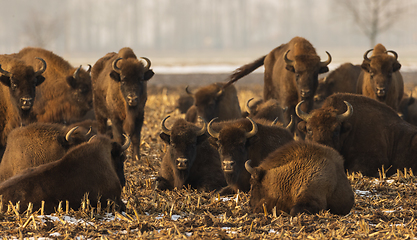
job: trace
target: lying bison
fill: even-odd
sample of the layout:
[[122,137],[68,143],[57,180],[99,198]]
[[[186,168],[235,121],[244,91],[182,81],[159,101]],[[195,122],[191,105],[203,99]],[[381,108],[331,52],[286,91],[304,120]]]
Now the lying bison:
[[[357,89],[356,93],[364,95],[384,103],[391,107],[397,111],[401,100],[402,100],[404,92],[404,84],[402,76],[400,72],[401,65],[398,61],[398,55],[395,51],[389,50],[388,52],[382,44],[377,44],[374,48],[365,52],[363,62],[361,66],[363,70],[358,78]],[[368,57],[368,53],[373,51],[372,57]]]
[[236,193],[238,190],[246,192],[250,191],[250,175],[245,169],[244,165],[247,160],[251,158],[253,166],[257,166],[272,152],[288,142],[293,141],[293,136],[289,130],[278,126],[272,125],[273,122],[259,119],[255,121],[250,118],[216,123],[214,123],[215,118],[208,124],[208,133],[217,141],[213,141],[213,145],[217,146],[219,152],[223,170],[228,186],[222,189],[220,193],[225,194]]
[[60,159],[54,162],[49,163],[33,168],[28,169],[17,175],[5,181],[0,184],[0,195],[3,195],[3,204],[11,202],[14,204],[20,201],[21,206],[27,206],[29,202],[33,203],[33,208],[38,210],[41,206],[41,201],[45,201],[45,206],[44,210],[46,214],[54,212],[60,202],[68,200],[72,208],[76,210],[80,208],[82,200],[85,194],[88,194],[91,205],[96,208],[99,199],[104,207],[109,199],[113,201],[124,210],[124,204],[121,200],[122,182],[124,181],[123,164],[125,158],[123,152],[130,142],[128,140],[124,146],[112,141],[107,137],[101,136],[97,136],[88,142],[79,145],[73,148]]
[[271,211],[275,206],[277,211],[281,210],[290,214],[293,216],[299,213],[304,213],[315,214],[322,210],[330,210],[332,214],[344,215],[349,213],[354,203],[354,194],[343,167],[343,158],[334,149],[319,144],[300,141],[293,141],[276,150],[272,153],[256,168],[252,167],[249,160],[246,164],[246,169],[251,175],[250,207],[256,212]]
[[394,173],[399,169],[410,168],[417,172],[417,127],[408,123],[401,119],[393,109],[385,104],[365,96],[354,94],[340,93],[329,96],[324,102],[322,107],[313,111],[309,114],[304,113],[298,107],[302,102],[297,106],[297,113],[303,121],[298,125],[299,129],[306,133],[306,140],[317,142],[335,148],[345,158],[345,168],[352,172],[355,171],[361,172],[365,175],[375,177],[379,175],[378,169],[384,168],[389,176]]
[[193,124],[181,119],[176,120],[170,130],[165,126],[165,122],[169,116],[167,116],[161,122],[162,132],[160,135],[161,139],[168,145],[167,150],[162,160],[159,176],[156,181],[158,189],[163,190],[167,189],[171,190],[175,188],[180,189],[184,186],[190,185],[193,188],[205,191],[219,190],[226,185],[221,168],[219,154],[215,148],[208,141],[208,135],[206,131],[206,121],[201,129]]
[[252,98],[247,101],[246,108],[246,112],[241,115],[244,117],[249,117],[253,119],[262,119],[270,121],[278,121],[283,124],[284,118],[284,112],[288,109],[283,109],[280,105],[278,101],[275,99],[270,99],[266,101],[260,100],[256,101],[254,104],[250,105],[250,102],[254,99]]

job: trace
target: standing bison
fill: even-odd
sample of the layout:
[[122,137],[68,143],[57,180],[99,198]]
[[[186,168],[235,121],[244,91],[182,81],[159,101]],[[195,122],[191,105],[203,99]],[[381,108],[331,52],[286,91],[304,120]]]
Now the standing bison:
[[157,188],[161,190],[171,190],[175,188],[180,189],[185,186],[189,185],[193,188],[205,191],[219,190],[226,185],[221,168],[219,153],[208,141],[208,135],[206,131],[207,127],[206,121],[203,127],[199,128],[192,123],[188,122],[183,119],[177,119],[169,130],[165,125],[165,122],[169,116],[168,116],[161,121],[162,132],[160,135],[161,139],[168,145],[167,150],[162,160],[161,167],[157,181]]
[[253,166],[257,166],[272,152],[288,142],[293,141],[293,137],[288,129],[273,125],[271,121],[259,119],[255,121],[249,118],[241,119],[217,123],[213,123],[214,119],[210,122],[207,128],[210,135],[216,140],[213,145],[217,146],[220,156],[223,172],[227,182],[229,185],[221,190],[220,194],[227,194],[236,193],[238,190],[246,192],[250,191],[250,175],[245,169],[244,165],[247,160],[251,158]]
[[7,137],[11,130],[22,125],[30,123],[30,113],[33,109],[33,105],[36,101],[35,100],[36,93],[35,92],[44,81],[45,79],[42,74],[45,72],[47,65],[43,59],[40,58],[34,59],[42,64],[39,70],[35,71],[33,67],[26,64],[24,62],[9,55],[0,55],[0,137],[0,147],[5,148]]
[[271,211],[275,206],[277,210],[284,211],[294,216],[300,213],[304,213],[315,214],[322,210],[329,210],[332,214],[345,215],[349,213],[354,203],[354,194],[343,168],[343,157],[332,148],[313,143],[309,143],[301,141],[293,141],[276,150],[267,157],[258,167],[254,168],[250,165],[250,160],[246,164],[247,171],[251,173],[251,179],[250,206],[254,212],[264,212],[264,206],[267,211]]
[[[404,94],[404,84],[402,76],[400,72],[401,65],[398,61],[398,55],[395,51],[389,50],[388,52],[382,44],[378,44],[372,49],[365,52],[363,62],[361,66],[363,69],[359,77],[357,85],[357,93],[370,97],[386,104],[397,111]],[[369,58],[367,53],[373,51],[373,55]]]
[[393,109],[385,104],[365,96],[355,94],[339,93],[328,97],[321,108],[314,110],[309,114],[306,114],[297,107],[297,113],[303,121],[299,123],[298,127],[306,133],[306,140],[317,142],[334,148],[345,158],[345,168],[352,172],[362,172],[364,175],[376,177],[379,175],[378,169],[384,167],[387,171],[387,176],[396,173],[397,169],[411,168],[417,172],[417,127],[408,123],[401,119]]
[[268,54],[252,62],[237,69],[230,77],[230,82],[234,82],[253,71],[257,68],[263,65],[265,69],[264,76],[264,100],[272,99],[277,99],[282,107],[288,109],[285,113],[285,123],[291,122],[291,116],[295,116],[294,108],[301,99],[308,103],[303,106],[303,110],[307,112],[313,108],[314,96],[318,83],[318,75],[329,70],[327,66],[331,61],[331,56],[327,51],[328,59],[322,63],[312,44],[305,39],[300,37],[295,37],[289,42],[274,49]]
[[147,82],[155,73],[150,69],[151,65],[151,61],[146,57],[137,58],[132,49],[128,48],[123,48],[117,53],[113,52],[106,55],[97,61],[92,68],[92,73],[93,101],[99,132],[105,134],[107,130],[107,120],[111,120],[113,137],[116,140],[121,143],[123,140],[123,132],[131,138],[132,144],[133,159],[140,159],[140,147],[141,131],[144,119],[144,109],[147,98]]
[[34,60],[35,57],[40,57],[44,59],[48,65],[48,67],[43,75],[45,76],[45,83],[40,86],[36,92],[37,100],[33,107],[33,117],[36,121],[45,122],[70,124],[79,120],[92,108],[92,99],[91,84],[90,69],[86,71],[80,67],[76,68],[71,65],[68,61],[50,51],[40,48],[26,47],[13,56],[20,58],[27,64],[35,67],[39,66],[39,62]]
[[200,88],[194,93],[189,92],[187,87],[187,92],[194,97],[194,105],[187,110],[186,116],[186,120],[190,122],[196,122],[199,115],[201,117],[207,122],[211,121],[213,118],[218,117],[222,121],[227,120],[236,119],[241,117],[241,111],[237,94],[236,88],[232,85],[228,85],[224,83],[214,83]]

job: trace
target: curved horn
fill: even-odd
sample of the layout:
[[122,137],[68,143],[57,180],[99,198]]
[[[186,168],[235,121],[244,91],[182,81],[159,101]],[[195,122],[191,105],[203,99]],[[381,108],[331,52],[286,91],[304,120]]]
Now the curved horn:
[[211,126],[214,121],[218,119],[218,117],[214,118],[208,123],[207,130],[210,136],[212,136],[214,138],[219,139],[219,133],[217,132],[213,129],[212,128]]
[[327,60],[320,63],[321,66],[325,66],[329,65],[332,60],[332,58],[329,52],[327,50],[326,53],[328,57],[328,59]]
[[89,144],[96,136],[97,138],[97,135],[93,135],[88,141]]
[[146,64],[144,64],[144,67],[148,69],[151,67],[151,63],[150,59],[149,59],[145,57],[141,57],[142,60],[145,60]]
[[246,133],[245,137],[248,138],[252,137],[258,132],[258,128],[257,124],[251,119],[252,118],[246,117],[252,124],[252,129],[251,131]]
[[285,128],[290,131],[291,131],[291,130],[295,123],[293,115],[291,115],[291,119],[287,126]]
[[90,73],[92,68],[93,67],[89,64],[88,63],[87,73]]
[[251,164],[251,160],[247,160],[245,163],[245,168],[251,175],[255,173],[254,168],[252,168],[250,164]]
[[185,89],[185,90],[187,94],[192,96],[194,94],[189,90],[189,86],[187,85]]
[[12,73],[9,72],[1,68],[1,63],[0,65],[0,73],[1,73],[6,76],[8,77],[12,77]]
[[353,108],[351,104],[349,103],[350,102],[344,101],[345,105],[346,103],[347,109],[344,114],[337,115],[337,119],[339,122],[343,122],[344,121],[350,117],[352,116],[353,112]]
[[116,72],[120,74],[121,69],[118,67],[117,66],[117,62],[123,58],[118,58],[114,60],[112,64],[112,69]]
[[304,100],[301,101],[296,105],[295,110],[296,113],[299,118],[307,122],[311,117],[311,115],[304,112],[300,109],[301,104],[305,103],[304,102]]
[[251,101],[255,98],[251,98],[247,101],[246,106],[246,111],[250,114],[248,115],[252,115],[251,109],[250,109],[249,105],[250,101]]
[[171,116],[169,115],[167,116],[162,120],[161,124],[161,128],[163,132],[164,133],[170,136],[171,134],[171,130],[168,129],[165,125],[166,118],[167,119]]
[[368,58],[369,51],[370,52],[374,50],[372,49],[368,49],[370,50],[367,50],[363,56],[364,60],[369,61],[371,60]]
[[91,134],[92,130],[92,127],[90,125],[88,132],[84,135],[89,136],[87,135]]
[[80,127],[77,126],[75,127],[74,127],[70,130],[68,131],[65,138],[68,143],[70,140],[71,134]]
[[196,136],[201,136],[205,134],[207,130],[207,123],[200,115],[199,117],[203,122],[204,124],[202,128],[196,133],[198,135]]
[[121,148],[123,152],[124,151],[130,146],[131,142],[131,140],[129,136],[125,134],[123,134],[124,138],[125,138],[125,142]]
[[290,50],[286,50],[288,51],[284,54],[284,59],[287,65],[293,65],[293,60],[288,59],[287,54],[288,54]]
[[73,77],[74,79],[78,79],[79,77],[79,72],[82,66],[81,64],[78,69],[77,67],[77,70],[74,72]]
[[396,52],[392,50],[389,50],[385,52],[385,53],[389,54],[387,53],[392,53],[396,59],[397,60],[398,58],[398,54]]
[[222,94],[224,90],[222,87],[218,92],[217,91],[216,97],[220,97]]
[[47,65],[44,59],[37,57],[35,58],[39,60],[42,62],[42,66],[35,74],[35,76],[38,76],[44,73],[46,69]]

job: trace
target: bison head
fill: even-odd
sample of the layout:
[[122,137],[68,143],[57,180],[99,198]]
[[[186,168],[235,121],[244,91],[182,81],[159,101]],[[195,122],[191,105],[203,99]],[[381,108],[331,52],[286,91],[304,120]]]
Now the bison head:
[[165,125],[165,121],[171,116],[167,116],[162,120],[161,124],[162,132],[160,135],[161,139],[169,146],[166,154],[170,154],[170,158],[172,162],[176,169],[182,173],[184,177],[188,176],[189,171],[193,164],[196,158],[198,145],[207,139],[206,129],[207,125],[205,121],[204,124],[200,129],[193,124],[188,122],[183,119],[179,119],[175,122],[170,131]]
[[[135,108],[146,101],[146,83],[155,73],[150,69],[151,61],[147,58],[143,57],[138,59],[134,58],[130,58],[126,59],[120,58],[115,59],[112,63],[112,70],[110,76],[113,80],[120,83],[120,89],[122,93],[126,103],[127,107],[131,108]],[[120,61],[120,67],[117,65]]]
[[[394,51],[390,50],[382,53],[376,54],[369,58],[368,55],[373,49],[371,49],[365,52],[363,62],[361,66],[368,75],[369,73],[369,79],[373,90],[378,100],[383,101],[385,100],[386,94],[391,84],[392,80],[392,76],[394,72],[398,71],[401,67],[401,65],[398,61],[398,54]],[[389,53],[394,54],[392,56],[387,53]]]
[[251,160],[246,160],[245,165],[246,171],[250,173],[251,174],[250,185],[251,183],[250,194],[250,199],[249,204],[251,208],[255,212],[263,212],[263,204],[267,204],[271,202],[270,199],[268,202],[268,186],[264,186],[264,183],[263,183],[266,172],[265,170],[258,167],[254,168],[251,165]]
[[11,98],[15,103],[18,107],[20,111],[26,113],[32,108],[35,97],[35,88],[39,85],[44,82],[45,78],[41,75],[46,69],[46,62],[40,58],[36,58],[41,61],[43,65],[39,70],[35,72],[31,66],[27,66],[20,61],[14,61],[14,65],[10,69],[9,71],[4,70],[0,64],[0,80],[5,86],[9,87]]
[[252,142],[257,140],[253,137],[257,134],[258,130],[257,124],[251,119],[247,118],[250,122],[252,126],[252,130],[247,131],[245,126],[236,126],[232,125],[223,127],[220,132],[216,132],[212,127],[212,123],[218,118],[214,118],[208,125],[208,132],[213,138],[217,140],[216,143],[219,152],[222,165],[222,169],[225,175],[227,181],[229,185],[237,184],[240,176],[244,170],[244,164],[248,158],[248,148]]
[[81,116],[88,112],[92,107],[92,100],[91,77],[90,73],[91,71],[91,65],[87,65],[89,66],[87,70],[82,69],[81,65],[76,69],[74,69],[74,72],[70,75],[66,77],[67,83],[71,90],[68,93],[72,95],[68,99],[71,103],[71,105],[78,106],[82,111]]
[[223,96],[224,92],[222,84],[211,84],[201,88],[194,94],[189,91],[187,86],[186,90],[188,94],[194,96],[194,104],[197,110],[197,115],[202,117],[205,121],[209,121],[218,116],[219,116],[219,105]]
[[345,121],[352,116],[353,112],[353,108],[351,104],[345,101],[343,102],[346,104],[347,110],[342,114],[337,114],[337,110],[332,107],[325,107],[318,109],[314,110],[309,114],[304,112],[300,109],[300,105],[305,101],[300,101],[297,105],[295,109],[298,116],[303,121],[298,124],[298,129],[306,134],[305,140],[312,141],[326,145],[332,147],[340,152],[344,139],[351,129],[351,124]]

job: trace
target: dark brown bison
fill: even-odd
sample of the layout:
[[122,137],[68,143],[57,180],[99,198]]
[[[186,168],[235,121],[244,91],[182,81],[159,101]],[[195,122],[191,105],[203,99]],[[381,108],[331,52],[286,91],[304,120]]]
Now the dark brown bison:
[[361,72],[361,65],[354,65],[350,63],[344,63],[334,70],[330,72],[327,76],[319,80],[318,86],[314,98],[314,108],[319,108],[322,104],[325,98],[329,96],[334,93],[343,93],[341,92],[350,93],[356,93],[356,89],[358,78]]
[[252,98],[247,101],[246,108],[246,112],[241,115],[244,117],[249,117],[253,119],[262,119],[272,121],[278,120],[276,121],[284,122],[284,113],[286,110],[281,107],[279,103],[276,99],[270,99],[266,101],[260,100],[261,101],[257,101],[252,105],[250,105],[250,102],[254,99]]
[[36,122],[23,127],[17,128],[10,132],[6,148],[1,162],[0,163],[0,182],[5,180],[17,174],[21,171],[28,168],[38,166],[47,163],[55,161],[63,157],[70,148],[88,140],[90,136],[89,132],[89,128],[74,126],[68,127],[61,124]]
[[315,214],[322,210],[329,210],[332,214],[345,215],[349,213],[354,204],[354,195],[352,188],[343,168],[343,158],[338,152],[331,148],[319,144],[300,141],[293,141],[276,150],[267,157],[258,167],[254,168],[251,165],[249,160],[246,165],[247,171],[251,173],[251,177],[250,206],[254,212],[264,212],[264,206],[267,211],[271,211],[275,206],[277,211],[283,211],[294,216],[300,213],[304,213]]
[[291,41],[272,50],[269,54],[239,68],[230,76],[230,82],[234,82],[253,71],[257,68],[263,65],[265,69],[264,76],[264,101],[272,98],[277,100],[283,108],[288,107],[288,109],[285,113],[285,117],[284,121],[286,124],[290,122],[292,116],[296,117],[294,111],[295,107],[299,101],[303,100],[307,102],[303,107],[304,111],[308,112],[313,108],[314,96],[318,83],[318,74],[328,72],[328,65],[331,61],[331,56],[327,51],[328,59],[322,63],[313,46],[306,39],[299,37],[294,37]]
[[189,94],[185,94],[187,95],[180,95],[176,102],[175,108],[179,109],[180,113],[185,114],[188,110],[190,107],[194,105],[194,97],[191,95]]
[[140,159],[140,147],[141,131],[144,119],[144,109],[147,99],[147,82],[155,73],[150,69],[151,65],[151,61],[147,58],[137,58],[132,49],[128,48],[123,48],[117,53],[113,52],[106,55],[97,61],[94,65],[92,69],[93,103],[98,125],[98,131],[103,134],[107,132],[107,120],[110,119],[112,124],[113,138],[121,143],[123,140],[123,132],[131,138],[132,144],[133,159]]
[[401,119],[393,109],[385,104],[365,96],[355,94],[339,93],[328,97],[321,108],[314,110],[308,115],[297,108],[298,115],[305,121],[299,123],[298,127],[306,133],[306,140],[317,142],[334,148],[345,158],[345,168],[352,172],[357,171],[369,176],[379,176],[378,169],[384,168],[388,175],[396,173],[397,169],[411,168],[417,172],[417,127],[410,124]]
[[200,88],[194,93],[189,92],[194,98],[194,106],[189,109],[190,112],[187,111],[186,116],[187,121],[194,122],[194,124],[197,120],[197,116],[200,116],[207,122],[217,117],[222,121],[227,120],[241,118],[241,111],[237,94],[236,88],[232,85],[227,85],[224,83],[214,83]]
[[272,125],[271,121],[258,119],[255,121],[250,118],[241,119],[218,123],[217,126],[213,126],[214,119],[208,124],[208,132],[215,140],[213,145],[217,146],[220,156],[220,160],[222,165],[222,169],[227,182],[228,186],[222,189],[220,193],[225,194],[235,193],[238,190],[246,192],[250,191],[250,175],[245,169],[244,165],[247,160],[251,158],[253,166],[257,166],[272,152],[288,142],[293,141],[293,136],[289,130],[278,126]]
[[[389,50],[388,52],[382,44],[377,44],[374,48],[365,52],[363,62],[361,66],[363,69],[358,79],[357,88],[357,93],[370,97],[386,104],[397,111],[401,100],[402,100],[404,92],[404,84],[402,76],[400,72],[401,65],[398,61],[398,55],[395,51]],[[373,51],[372,56],[368,59],[368,53]]]
[[0,137],[0,147],[2,148],[6,146],[7,136],[11,130],[22,125],[30,123],[30,112],[32,111],[37,89],[39,90],[39,86],[45,81],[43,74],[47,66],[44,60],[40,58],[34,59],[42,64],[39,70],[35,71],[33,67],[27,65],[22,61],[9,55],[0,55]]
[[34,210],[41,207],[41,201],[45,201],[44,213],[52,213],[57,207],[60,201],[69,201],[71,207],[76,210],[81,206],[81,202],[85,194],[88,194],[89,199],[92,206],[96,207],[99,199],[104,207],[108,199],[112,200],[123,209],[124,205],[120,198],[122,189],[121,183],[124,179],[123,166],[125,158],[123,152],[127,146],[124,147],[105,136],[96,136],[89,141],[81,144],[73,148],[69,151],[59,160],[36,167],[28,169],[17,175],[5,181],[0,184],[0,195],[3,195],[3,203],[7,204],[10,200],[13,204],[19,201],[22,206],[27,206],[29,202],[33,203]]
[[163,190],[167,189],[171,190],[175,188],[180,189],[184,186],[190,186],[196,189],[206,191],[218,190],[227,185],[222,173],[219,154],[217,150],[209,143],[206,128],[207,123],[204,121],[204,126],[200,128],[189,122],[183,119],[177,119],[172,126],[170,130],[165,126],[165,122],[169,116],[167,116],[161,122],[162,132],[160,135],[161,139],[168,145],[167,150],[162,160],[159,176],[156,181],[158,189]]
[[14,55],[27,63],[35,67],[40,63],[34,60],[35,57],[42,57],[46,62],[48,67],[43,75],[45,76],[45,83],[40,86],[36,92],[37,100],[33,107],[33,118],[41,122],[45,122],[64,123],[69,124],[77,121],[83,117],[92,107],[92,97],[91,86],[90,67],[87,71],[79,67],[74,67],[66,60],[50,51],[40,48],[27,47],[23,49],[18,53]]
[[405,95],[404,96],[399,105],[399,112],[402,119],[408,122],[413,125],[417,126],[417,102],[415,98],[411,96]]

